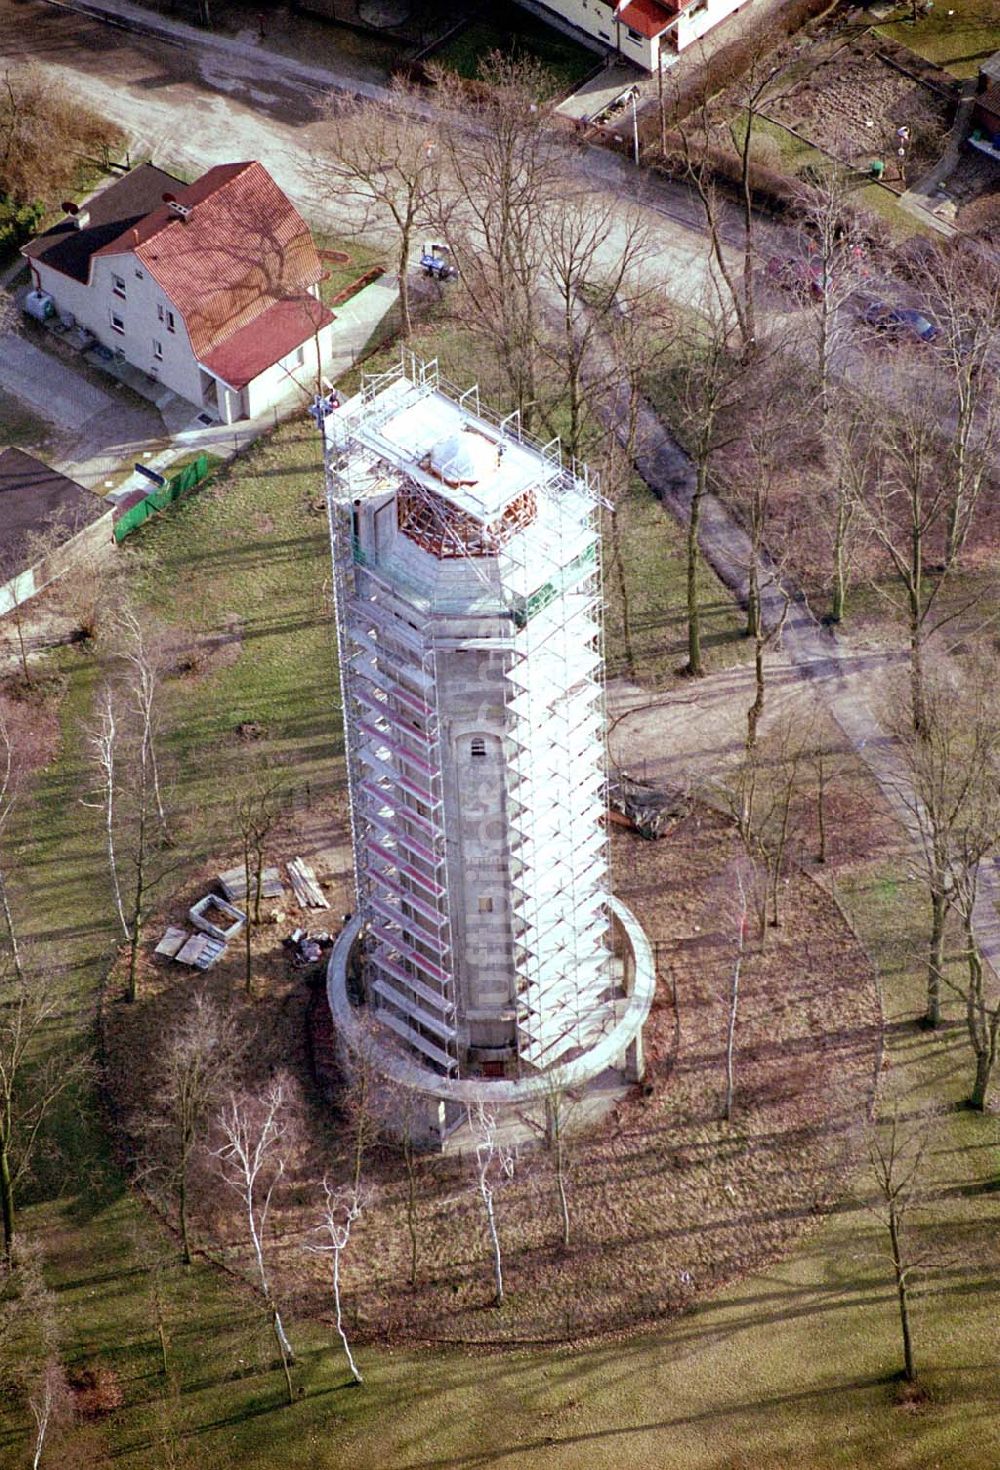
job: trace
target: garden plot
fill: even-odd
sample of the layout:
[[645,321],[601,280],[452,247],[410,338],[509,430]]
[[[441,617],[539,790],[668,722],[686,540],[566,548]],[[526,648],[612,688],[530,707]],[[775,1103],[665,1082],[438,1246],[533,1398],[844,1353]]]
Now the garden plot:
[[887,182],[898,182],[896,129],[904,126],[911,130],[906,171],[910,181],[938,159],[952,118],[953,103],[947,94],[888,60],[867,37],[840,47],[825,60],[814,66],[797,86],[767,107],[767,116],[846,164],[863,168],[876,158],[885,158]]

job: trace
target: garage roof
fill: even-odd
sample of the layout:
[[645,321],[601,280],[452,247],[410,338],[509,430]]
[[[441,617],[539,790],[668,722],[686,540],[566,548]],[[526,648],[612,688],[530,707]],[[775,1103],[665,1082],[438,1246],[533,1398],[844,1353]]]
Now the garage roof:
[[96,496],[77,483],[21,449],[7,448],[0,451],[0,586],[35,561],[30,557],[32,537],[48,533],[51,528],[56,544],[62,544],[104,514],[108,508]]

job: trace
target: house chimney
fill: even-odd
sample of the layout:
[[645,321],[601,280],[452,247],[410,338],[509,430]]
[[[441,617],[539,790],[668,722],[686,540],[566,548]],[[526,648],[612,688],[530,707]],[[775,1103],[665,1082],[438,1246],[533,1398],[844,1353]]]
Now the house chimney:
[[180,203],[172,193],[164,193],[162,198],[172,216],[180,219],[186,223],[192,211],[190,207]]
[[67,221],[73,228],[82,229],[89,224],[89,211],[82,209],[71,201],[64,201],[61,206],[68,217]]

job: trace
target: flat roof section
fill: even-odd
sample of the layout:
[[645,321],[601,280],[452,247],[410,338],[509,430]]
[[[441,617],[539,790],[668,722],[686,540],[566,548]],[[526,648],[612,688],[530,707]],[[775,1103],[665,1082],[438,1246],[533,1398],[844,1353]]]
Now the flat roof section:
[[0,585],[27,568],[31,538],[58,526],[57,544],[62,544],[104,514],[108,508],[98,498],[76,482],[53,469],[20,448],[6,448],[0,452]]

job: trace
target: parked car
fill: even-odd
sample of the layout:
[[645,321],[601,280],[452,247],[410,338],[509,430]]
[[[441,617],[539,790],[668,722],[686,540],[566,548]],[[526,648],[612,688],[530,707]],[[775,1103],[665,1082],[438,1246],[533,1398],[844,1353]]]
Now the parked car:
[[459,272],[451,260],[449,247],[442,244],[426,242],[420,258],[420,265],[425,274],[442,282],[457,279]]
[[767,278],[777,286],[803,296],[809,294],[817,298],[823,296],[822,271],[818,261],[792,256],[773,256],[768,262],[766,268]]
[[881,302],[872,302],[865,308],[864,317],[866,324],[900,339],[914,339],[931,343],[938,335],[938,329],[932,321],[916,309],[891,305]]

